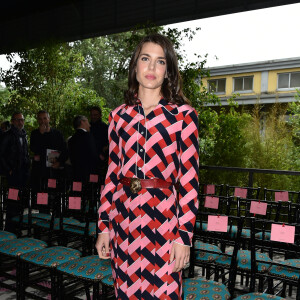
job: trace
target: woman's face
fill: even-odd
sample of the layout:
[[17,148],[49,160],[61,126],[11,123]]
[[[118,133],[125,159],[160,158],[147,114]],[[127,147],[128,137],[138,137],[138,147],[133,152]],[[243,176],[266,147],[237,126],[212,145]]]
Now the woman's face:
[[164,52],[161,46],[157,44],[150,42],[146,42],[143,46],[137,61],[136,70],[136,78],[139,83],[139,92],[142,89],[150,89],[154,90],[158,89],[160,90],[166,75],[166,60]]

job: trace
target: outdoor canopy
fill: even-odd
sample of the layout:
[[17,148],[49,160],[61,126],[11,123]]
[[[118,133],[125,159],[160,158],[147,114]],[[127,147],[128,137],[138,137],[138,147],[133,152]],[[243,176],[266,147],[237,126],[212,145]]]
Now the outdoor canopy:
[[276,6],[295,3],[300,1],[279,0],[275,1],[269,0],[155,0],[49,0],[42,1],[31,0],[3,0],[1,4],[0,33],[0,54],[3,54],[35,47],[48,40],[59,41],[72,41],[120,32],[128,31],[136,26],[148,22],[158,25],[163,25],[221,15]]

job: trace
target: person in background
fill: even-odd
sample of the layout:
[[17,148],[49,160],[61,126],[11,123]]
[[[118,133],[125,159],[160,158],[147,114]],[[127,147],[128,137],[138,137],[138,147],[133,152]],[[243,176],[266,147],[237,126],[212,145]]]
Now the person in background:
[[5,121],[1,123],[1,130],[3,133],[9,130],[11,126],[10,122],[9,121]]
[[97,173],[101,175],[102,173],[106,174],[107,167],[108,149],[108,125],[102,121],[102,111],[100,107],[98,106],[94,106],[90,108],[90,122],[91,126],[90,131],[91,133],[94,137],[97,149],[97,153],[99,158],[98,172]]
[[[5,176],[6,176],[9,187],[13,187],[19,189],[23,189],[27,183],[29,175],[30,164],[30,160],[28,150],[27,134],[24,128],[24,115],[20,112],[15,112],[11,118],[11,128],[5,132],[3,137],[0,149],[0,162],[1,168]],[[12,223],[12,218],[20,214],[20,209],[18,205],[8,204],[6,210],[6,217],[5,230],[7,231],[14,232],[15,226],[13,222]]]
[[74,181],[87,182],[89,179],[90,174],[94,174],[96,170],[95,170],[99,160],[97,153],[96,146],[94,138],[90,133],[90,125],[88,120],[84,115],[79,115],[74,118],[73,122],[73,126],[75,130],[74,135],[70,138],[68,142],[69,156],[71,161],[73,178]]
[[[1,123],[0,134],[0,148],[1,146],[2,140],[4,136],[5,132],[7,132],[11,127],[11,125],[9,121],[5,121]],[[0,175],[4,175],[3,171],[1,167],[1,164],[0,166]]]
[[[33,190],[39,190],[41,182],[51,178],[57,179],[63,177],[63,171],[62,169],[66,160],[68,156],[66,143],[64,139],[63,135],[60,131],[50,127],[50,116],[48,112],[44,110],[42,110],[37,113],[37,120],[39,127],[32,131],[30,139],[30,148],[34,155],[33,160],[31,178],[31,182]],[[51,155],[50,152],[58,153],[50,160]]]
[[189,263],[191,246],[198,205],[198,179],[199,165],[198,120],[197,112],[190,105],[183,93],[176,55],[171,42],[164,36],[157,34],[144,37],[133,53],[129,66],[128,89],[125,95],[125,103],[112,111],[109,118],[109,165],[104,188],[101,193],[96,248],[101,259],[111,259],[116,299],[163,299],[178,300],[182,298],[182,269]]

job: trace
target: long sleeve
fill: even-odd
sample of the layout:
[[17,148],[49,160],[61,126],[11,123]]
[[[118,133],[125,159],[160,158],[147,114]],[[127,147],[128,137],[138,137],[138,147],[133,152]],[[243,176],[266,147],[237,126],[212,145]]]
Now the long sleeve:
[[183,121],[180,144],[180,170],[179,177],[180,181],[178,214],[179,230],[175,242],[186,245],[191,246],[196,216],[199,204],[198,201],[198,190],[199,184],[198,180],[199,168],[199,154],[198,131],[198,117],[196,111],[193,110],[187,113]]
[[103,233],[109,231],[109,214],[111,207],[112,202],[112,198],[118,184],[118,175],[120,168],[120,159],[119,138],[118,134],[116,130],[116,123],[113,117],[113,113],[111,111],[109,118],[109,128],[108,132],[109,140],[109,156],[108,169],[105,181],[105,186],[101,194],[99,211],[98,212],[99,216],[98,225],[98,233]]

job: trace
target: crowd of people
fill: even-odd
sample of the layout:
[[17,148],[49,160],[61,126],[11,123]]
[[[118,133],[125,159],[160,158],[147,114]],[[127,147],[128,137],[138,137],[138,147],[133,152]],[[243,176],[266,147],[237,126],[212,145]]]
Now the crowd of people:
[[[48,112],[44,110],[38,111],[37,116],[38,127],[31,132],[30,141],[28,144],[27,134],[24,128],[25,120],[22,112],[16,112],[12,114],[11,122],[6,121],[1,124],[0,145],[0,171],[1,175],[6,177],[8,186],[20,189],[29,186],[34,190],[38,191],[42,182],[50,178],[57,179],[66,177],[71,180],[85,182],[89,180],[90,174],[99,174],[105,172],[108,154],[108,125],[102,121],[102,112],[100,107],[95,106],[90,109],[90,123],[87,117],[80,115],[76,116],[73,121],[74,134],[66,140],[60,131],[50,126],[50,116]],[[7,207],[6,227],[4,228],[8,231],[13,231],[13,224],[9,221],[19,213],[14,207]]]

